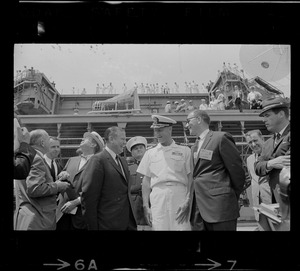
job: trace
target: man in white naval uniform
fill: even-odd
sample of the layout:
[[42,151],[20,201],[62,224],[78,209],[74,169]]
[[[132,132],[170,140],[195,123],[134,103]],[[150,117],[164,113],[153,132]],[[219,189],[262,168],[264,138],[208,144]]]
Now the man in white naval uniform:
[[190,197],[189,193],[192,182],[192,174],[191,151],[188,147],[176,144],[172,138],[172,125],[177,123],[175,120],[159,115],[152,115],[153,123],[151,127],[154,129],[154,135],[158,140],[159,143],[154,147],[146,151],[137,170],[139,173],[144,175],[142,186],[142,191],[144,211],[147,222],[154,230],[192,230],[189,222],[190,208]]

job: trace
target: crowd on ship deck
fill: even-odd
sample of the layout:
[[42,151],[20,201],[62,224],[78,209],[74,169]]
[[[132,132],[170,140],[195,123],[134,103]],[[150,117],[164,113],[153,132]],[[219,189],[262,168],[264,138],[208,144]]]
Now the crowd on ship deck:
[[[14,230],[65,230],[76,231],[99,230],[210,231],[236,231],[240,208],[239,201],[241,193],[251,184],[254,207],[262,203],[282,203],[280,181],[280,171],[290,168],[290,118],[289,103],[283,97],[272,97],[263,100],[260,115],[268,130],[273,136],[264,142],[260,130],[247,131],[245,138],[253,153],[248,159],[245,167],[233,136],[227,132],[209,130],[210,121],[209,110],[194,107],[192,101],[187,104],[181,100],[182,107],[188,108],[185,130],[197,139],[191,148],[176,143],[172,137],[172,130],[175,120],[161,115],[152,115],[151,128],[157,141],[157,145],[149,147],[146,138],[136,135],[126,142],[126,130],[116,126],[108,127],[102,136],[96,131],[83,133],[77,156],[71,157],[63,167],[58,159],[60,152],[60,142],[59,138],[49,136],[48,132],[42,128],[28,131],[16,113],[14,121],[14,191],[15,195]],[[122,154],[125,148],[132,156],[126,159]],[[255,212],[255,217],[259,222],[259,214]],[[235,100],[240,97],[237,92]],[[240,107],[237,100],[236,107]]]

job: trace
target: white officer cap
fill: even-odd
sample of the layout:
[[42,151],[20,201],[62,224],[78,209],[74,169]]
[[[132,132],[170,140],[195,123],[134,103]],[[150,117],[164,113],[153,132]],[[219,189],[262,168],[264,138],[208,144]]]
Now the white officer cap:
[[172,126],[172,125],[177,123],[176,121],[170,118],[164,116],[156,115],[152,115],[151,118],[153,119],[153,123],[150,128],[159,128]]
[[127,142],[126,147],[129,152],[131,152],[132,146],[133,148],[136,144],[137,145],[141,144],[145,146],[146,149],[147,147],[147,142],[146,138],[145,138],[141,136],[137,136],[132,138]]

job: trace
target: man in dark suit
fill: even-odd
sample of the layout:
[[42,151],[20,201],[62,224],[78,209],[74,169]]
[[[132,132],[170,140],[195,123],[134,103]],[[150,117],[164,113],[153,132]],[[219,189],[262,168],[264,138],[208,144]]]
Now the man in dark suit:
[[136,230],[137,226],[136,219],[133,212],[133,207],[130,192],[130,173],[125,159],[120,157],[119,154],[122,153],[126,143],[126,136],[125,131],[118,127],[110,127],[105,131],[104,136],[106,143],[105,149],[101,152],[92,156],[82,176],[82,193],[81,200],[83,216],[84,216],[87,224],[88,230]]
[[61,164],[57,159],[59,157],[60,151],[60,142],[58,138],[56,137],[50,137],[50,145],[49,150],[44,156],[46,162],[49,167],[51,174],[52,177],[54,182],[57,180],[57,175],[61,172],[63,168]]
[[264,176],[268,175],[270,187],[277,203],[279,203],[280,192],[279,185],[279,175],[281,170],[285,167],[290,167],[290,132],[289,109],[289,102],[285,99],[281,97],[274,97],[265,100],[261,103],[263,108],[259,116],[262,117],[267,129],[275,135],[268,139],[264,144],[262,152],[255,165],[255,171],[258,176]]
[[[238,201],[245,182],[245,172],[242,165],[242,160],[236,146],[233,138],[229,133],[221,132],[217,132],[209,130],[210,119],[206,111],[200,110],[195,110],[188,115],[186,127],[189,129],[191,135],[195,135],[198,139],[192,148],[192,152],[194,160],[194,167],[193,174],[194,180],[191,193],[193,197],[192,205],[191,222],[195,230],[197,226],[201,225],[202,229],[210,231],[222,231],[224,230],[235,231],[237,226],[237,219],[239,216],[239,206]],[[202,224],[195,225],[202,220]]]
[[15,151],[14,152],[14,179],[26,179],[30,171],[30,168],[36,153],[35,149],[29,145],[30,139],[30,135],[26,128],[17,127],[18,139],[19,144]]
[[30,135],[26,127],[21,127],[22,124],[17,114],[15,112],[14,115],[14,179],[26,179],[29,173],[31,165],[36,154],[36,152],[34,148],[33,148],[29,145],[30,139]]
[[83,138],[80,144],[80,149],[82,152],[82,154],[69,159],[64,169],[58,176],[58,180],[67,180],[71,183],[71,187],[66,190],[65,193],[59,195],[59,203],[57,207],[56,213],[57,225],[57,230],[86,230],[86,224],[84,219],[82,215],[81,204],[81,199],[82,183],[81,185],[82,178],[80,178],[89,160],[94,154],[99,152],[103,150],[104,146],[104,142],[101,136],[97,132],[93,131],[84,133]]

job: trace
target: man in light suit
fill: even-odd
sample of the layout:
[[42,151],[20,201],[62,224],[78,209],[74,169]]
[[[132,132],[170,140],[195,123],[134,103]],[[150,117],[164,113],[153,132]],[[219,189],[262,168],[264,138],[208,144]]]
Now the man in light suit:
[[55,216],[56,208],[56,195],[61,192],[63,192],[69,187],[69,183],[58,181],[54,182],[51,175],[50,170],[45,161],[43,155],[49,151],[49,134],[45,130],[39,129],[30,132],[30,145],[36,150],[36,154],[33,159],[28,177],[24,180],[15,181],[16,207],[14,221],[14,230],[55,230],[56,226],[56,220]]
[[83,216],[84,216],[87,224],[88,230],[136,230],[137,226],[136,219],[133,212],[133,206],[130,191],[130,173],[125,159],[120,157],[119,154],[122,153],[126,143],[126,136],[125,131],[118,127],[113,126],[107,129],[104,134],[104,138],[106,142],[106,148],[100,153],[98,153],[91,157],[82,176],[82,193],[81,200]]
[[[266,176],[262,177],[257,176],[255,173],[254,165],[262,151],[263,146],[264,142],[261,131],[259,130],[251,130],[246,133],[245,136],[248,145],[253,152],[252,154],[248,156],[246,160],[249,173],[251,177],[251,188],[253,204],[253,208],[254,207],[258,208],[260,203],[271,204],[271,193],[269,184]],[[254,208],[254,213],[256,221],[259,221],[259,212]]]
[[69,159],[64,169],[58,176],[58,180],[69,180],[71,184],[71,187],[67,189],[64,193],[59,196],[59,203],[57,207],[56,215],[57,223],[57,230],[86,230],[86,224],[82,215],[81,204],[81,190],[82,180],[81,175],[84,171],[89,160],[94,154],[99,152],[103,150],[104,146],[104,142],[101,136],[97,132],[93,131],[84,133],[83,138],[80,144],[80,148],[82,152],[82,154]]
[[191,193],[193,197],[192,205],[191,222],[195,230],[195,222],[201,222],[201,218],[203,224],[201,229],[212,231],[235,231],[237,226],[237,219],[239,216],[239,206],[238,201],[244,185],[246,176],[242,164],[242,160],[236,146],[233,138],[229,133],[221,132],[217,132],[209,130],[210,119],[206,111],[196,110],[188,114],[186,127],[189,129],[191,135],[195,135],[198,139],[192,148],[192,152],[194,160],[194,167],[193,174],[194,180]]
[[263,108],[259,116],[263,117],[267,130],[275,134],[265,142],[261,155],[255,165],[255,171],[258,176],[268,176],[271,189],[277,203],[281,202],[280,201],[279,176],[281,170],[285,167],[290,167],[290,132],[289,109],[289,102],[285,99],[281,97],[275,97],[264,100],[262,103]]

